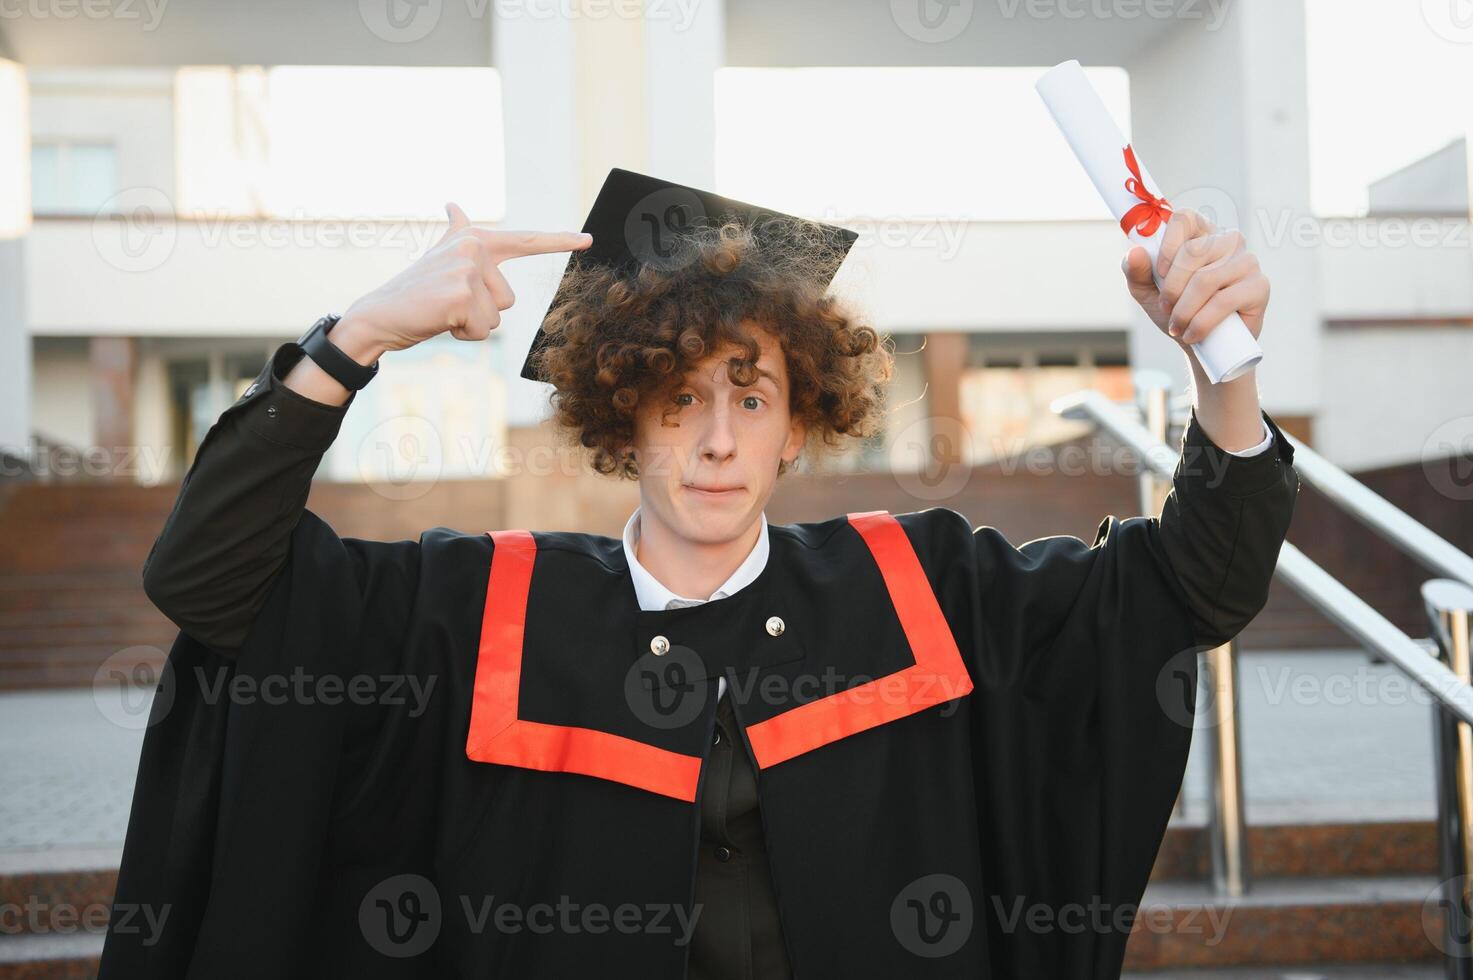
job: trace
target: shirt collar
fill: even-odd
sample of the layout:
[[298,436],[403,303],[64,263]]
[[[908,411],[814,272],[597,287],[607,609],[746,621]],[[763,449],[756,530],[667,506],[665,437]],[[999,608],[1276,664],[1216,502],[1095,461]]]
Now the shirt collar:
[[[622,536],[623,548],[640,608],[644,611],[664,610],[671,599],[682,598],[658,581],[636,558],[635,548],[639,535],[640,508],[636,507],[625,525]],[[769,553],[768,525],[764,510],[762,514],[758,540],[749,554],[724,583],[707,598],[716,599],[731,595],[755,580],[765,567]],[[686,599],[686,601],[702,601],[706,600]]]

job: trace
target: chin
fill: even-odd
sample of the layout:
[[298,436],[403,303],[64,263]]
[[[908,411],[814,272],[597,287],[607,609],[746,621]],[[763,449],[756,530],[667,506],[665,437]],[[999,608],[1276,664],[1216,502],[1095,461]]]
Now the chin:
[[738,535],[746,529],[756,517],[749,506],[750,500],[743,495],[743,499],[729,501],[690,501],[680,509],[680,534],[690,540],[711,543],[729,539]]

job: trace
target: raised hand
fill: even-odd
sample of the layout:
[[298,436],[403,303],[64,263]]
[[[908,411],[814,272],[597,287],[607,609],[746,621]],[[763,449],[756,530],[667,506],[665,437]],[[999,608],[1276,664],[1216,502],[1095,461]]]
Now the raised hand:
[[1196,210],[1184,209],[1175,211],[1168,222],[1157,258],[1156,271],[1162,282],[1158,290],[1147,251],[1138,245],[1130,250],[1121,264],[1131,294],[1162,331],[1184,346],[1199,342],[1235,311],[1256,338],[1261,334],[1271,284],[1252,252],[1248,251],[1241,231],[1234,229],[1219,230]]
[[503,261],[521,256],[586,249],[593,239],[585,233],[477,229],[453,201],[445,206],[451,223],[444,236],[404,271],[350,305],[330,335],[332,342],[363,363],[371,363],[384,352],[405,349],[447,331],[460,340],[483,340],[501,323],[501,312],[513,306],[515,296],[498,266]]

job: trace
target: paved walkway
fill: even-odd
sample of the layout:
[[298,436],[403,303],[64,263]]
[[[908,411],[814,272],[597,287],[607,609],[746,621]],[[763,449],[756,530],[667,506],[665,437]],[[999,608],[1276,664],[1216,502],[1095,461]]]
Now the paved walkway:
[[124,836],[143,732],[141,722],[125,728],[114,720],[127,718],[129,705],[117,692],[97,696],[90,690],[0,693],[0,807],[0,849],[53,849],[118,844]]
[[[1370,665],[1364,655],[1350,651],[1333,653],[1247,654],[1240,662],[1245,789],[1250,823],[1325,819],[1430,818],[1433,814],[1430,710],[1389,665]],[[146,711],[144,700],[81,690],[0,694],[0,851],[0,864],[17,861],[16,849],[38,852],[78,849],[99,853],[123,840]],[[1190,815],[1199,812],[1206,788],[1201,755],[1206,740],[1197,738],[1187,782]]]
[[1442,966],[1436,964],[1412,966],[1380,965],[1332,967],[1256,967],[1249,969],[1201,970],[1136,973],[1128,972],[1122,975],[1122,980],[1442,980],[1444,974]]

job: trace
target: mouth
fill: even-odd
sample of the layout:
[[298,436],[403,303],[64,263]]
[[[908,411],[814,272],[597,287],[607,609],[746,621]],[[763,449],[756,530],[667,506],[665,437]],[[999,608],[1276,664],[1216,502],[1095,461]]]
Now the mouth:
[[684,489],[692,492],[701,497],[712,499],[722,499],[731,497],[740,492],[744,488],[738,487],[702,487],[694,485],[684,485]]

